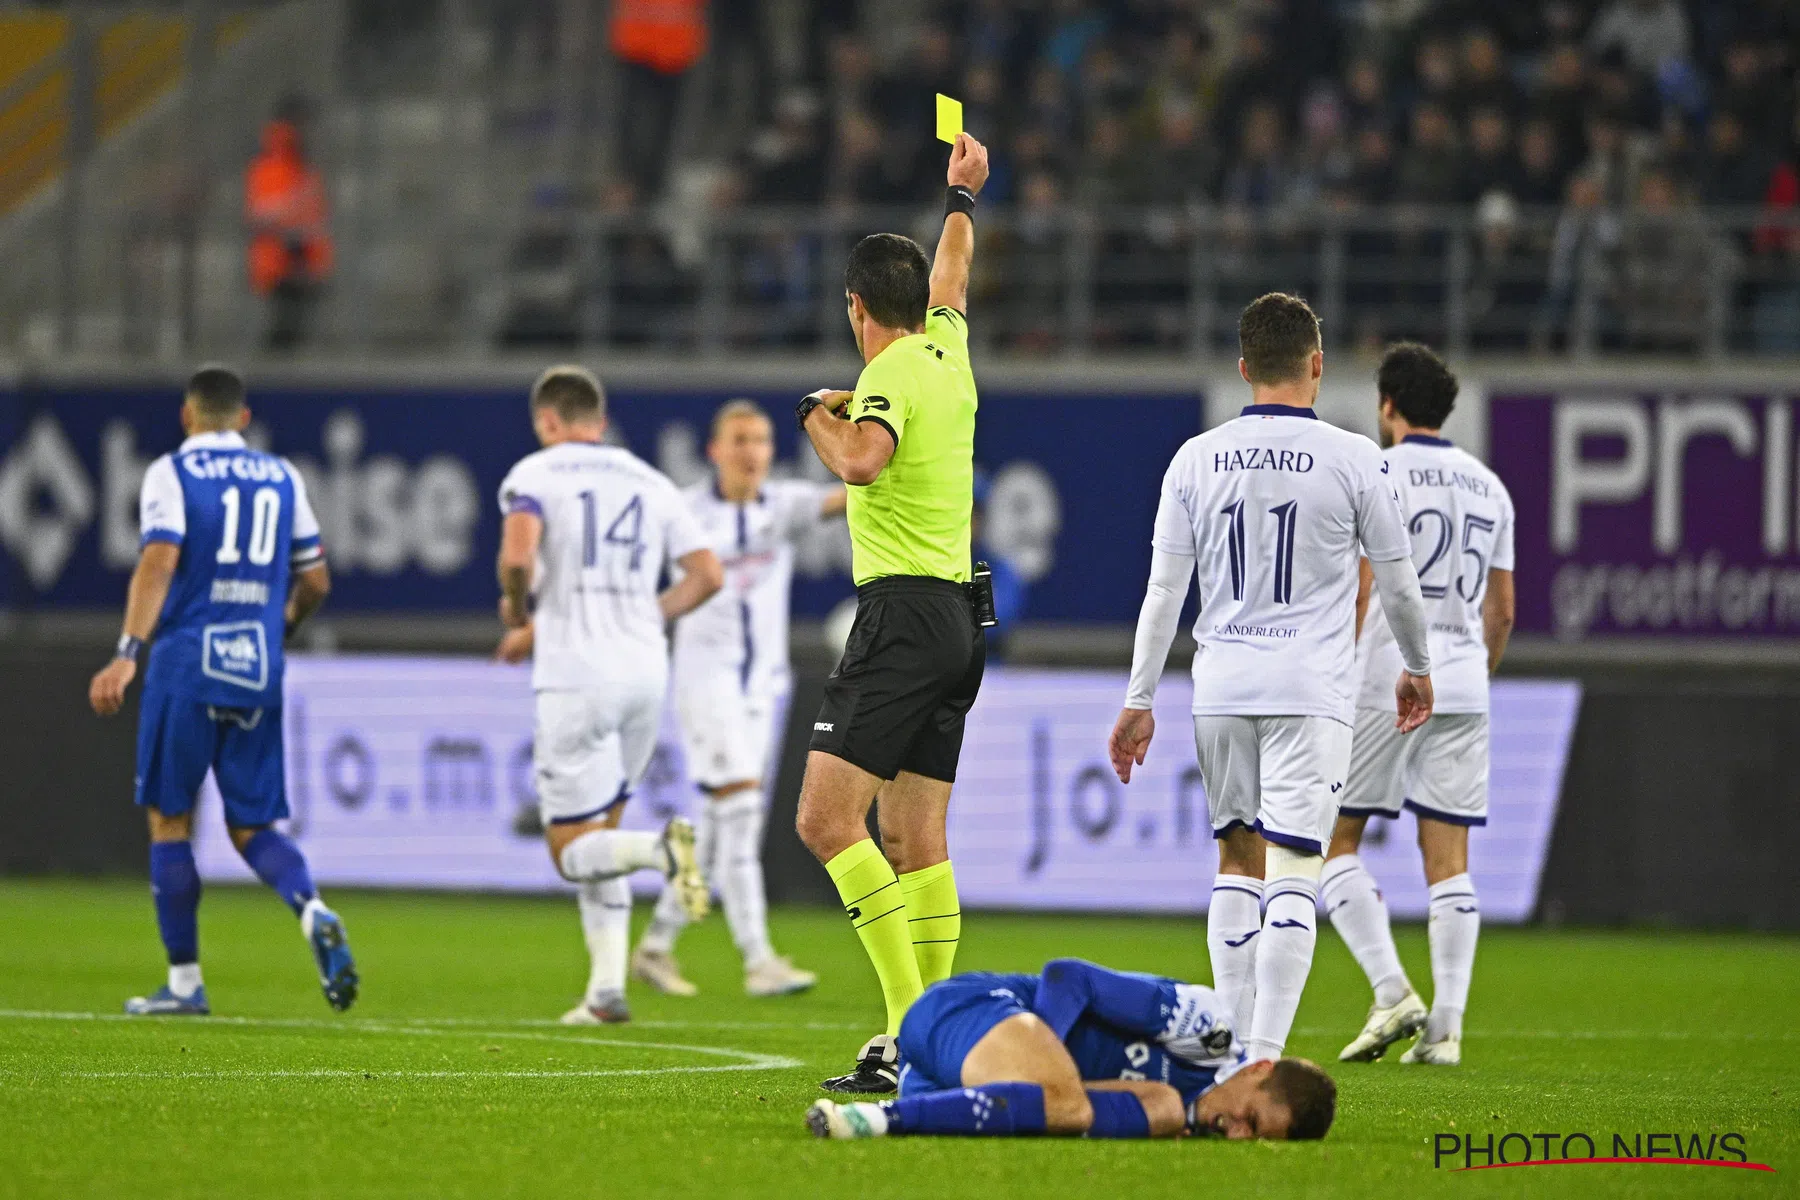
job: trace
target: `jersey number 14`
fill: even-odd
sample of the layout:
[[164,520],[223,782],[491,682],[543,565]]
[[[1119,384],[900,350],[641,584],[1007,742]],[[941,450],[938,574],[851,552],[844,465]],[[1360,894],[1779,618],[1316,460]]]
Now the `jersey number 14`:
[[[634,495],[606,528],[603,537],[604,543],[623,546],[630,550],[629,570],[639,570],[646,546],[642,539],[643,507],[640,495]],[[582,542],[584,570],[597,566],[599,549],[597,507],[595,493],[590,490],[579,493],[583,517]]]

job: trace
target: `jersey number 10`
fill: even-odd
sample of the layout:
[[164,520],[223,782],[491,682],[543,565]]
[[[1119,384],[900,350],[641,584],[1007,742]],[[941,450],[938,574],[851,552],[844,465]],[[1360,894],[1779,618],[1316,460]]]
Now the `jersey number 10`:
[[[250,537],[247,550],[248,560],[252,565],[263,566],[273,562],[277,545],[281,499],[279,490],[265,487],[257,490],[253,495]],[[224,512],[223,530],[215,561],[221,564],[236,564],[242,560],[244,553],[239,546],[241,498],[240,489],[235,486],[226,489],[221,496]]]

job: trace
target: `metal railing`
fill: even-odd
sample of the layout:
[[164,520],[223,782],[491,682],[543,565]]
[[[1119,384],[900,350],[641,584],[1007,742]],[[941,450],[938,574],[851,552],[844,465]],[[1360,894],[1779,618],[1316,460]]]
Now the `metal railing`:
[[[1049,213],[982,212],[971,298],[972,336],[988,352],[1085,357],[1124,353],[1212,358],[1235,347],[1237,313],[1252,297],[1274,289],[1304,294],[1321,314],[1328,347],[1341,348],[1415,336],[1456,351],[1589,358],[1618,353],[1714,358],[1727,354],[1790,354],[1800,351],[1800,212],[1681,210],[1664,213],[1527,211],[1505,226],[1478,227],[1462,209],[1391,209],[1259,216],[1217,209],[1094,212],[1062,207]],[[649,217],[584,216],[543,221],[523,234],[508,265],[509,294],[492,335],[491,346],[639,347],[702,355],[831,347],[844,339],[841,267],[855,238],[877,229],[905,231],[930,246],[939,221],[931,212],[739,210],[681,227]]]

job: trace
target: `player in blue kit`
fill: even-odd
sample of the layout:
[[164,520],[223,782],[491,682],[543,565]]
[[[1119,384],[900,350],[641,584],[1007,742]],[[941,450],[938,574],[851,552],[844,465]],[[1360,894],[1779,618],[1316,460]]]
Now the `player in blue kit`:
[[282,640],[318,608],[330,588],[318,526],[299,473],[285,460],[250,448],[241,435],[250,418],[242,379],[225,367],[205,366],[189,380],[180,416],[187,440],[149,466],[140,495],[141,552],[129,586],[123,630],[115,656],[90,683],[90,704],[101,717],[119,712],[145,642],[156,634],[145,677],[137,741],[136,802],[148,812],[152,896],[170,967],[168,983],[151,995],[127,1000],[125,1012],[136,1015],[208,1014],[198,955],[197,913],[202,888],[191,847],[194,804],[209,769],[216,778],[232,843],[255,873],[293,909],[316,959],[326,1000],[339,1012],[351,1007],[359,982],[341,920],[320,901],[302,854],[272,823],[286,817],[282,717]]
[[1139,1138],[1198,1134],[1231,1138],[1318,1139],[1328,1131],[1335,1113],[1336,1086],[1316,1065],[1298,1058],[1250,1061],[1231,1028],[1231,1008],[1211,988],[1148,975],[1115,971],[1073,958],[1048,963],[1039,975],[976,972],[959,975],[929,987],[906,1013],[898,1039],[901,1068],[898,1099],[845,1104],[821,1099],[806,1114],[815,1136],[848,1139],[898,1135],[1067,1136]]

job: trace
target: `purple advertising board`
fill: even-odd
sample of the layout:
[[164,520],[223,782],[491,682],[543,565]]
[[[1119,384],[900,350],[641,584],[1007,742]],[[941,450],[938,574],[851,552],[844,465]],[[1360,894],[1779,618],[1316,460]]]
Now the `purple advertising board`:
[[1527,394],[1498,390],[1490,396],[1489,462],[1507,484],[1516,506],[1517,629],[1573,641],[1619,636],[1800,639],[1800,547],[1797,543],[1796,394],[1719,394],[1614,390]]

